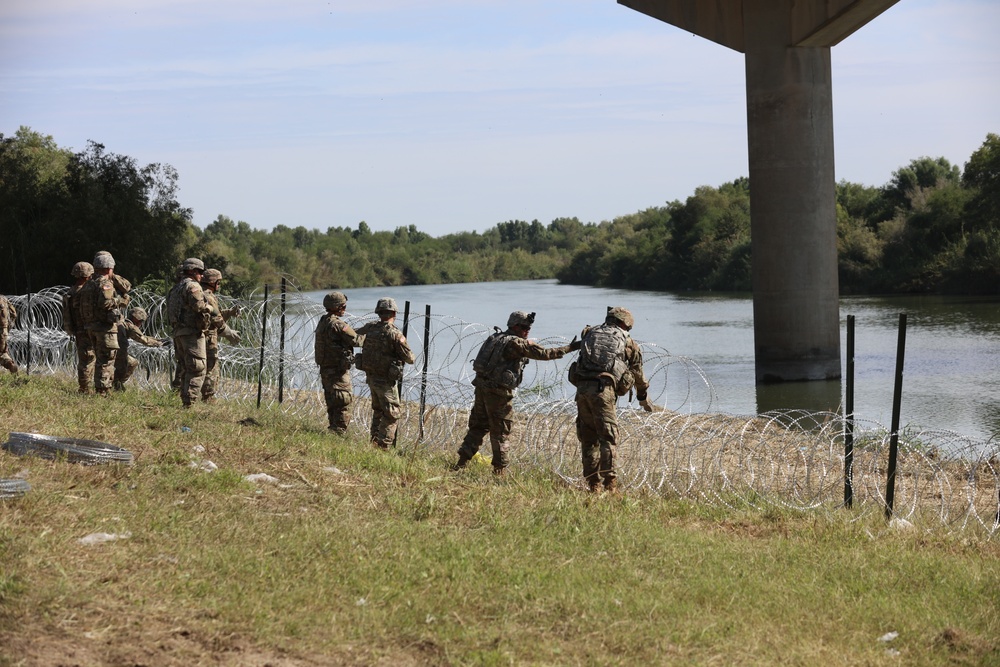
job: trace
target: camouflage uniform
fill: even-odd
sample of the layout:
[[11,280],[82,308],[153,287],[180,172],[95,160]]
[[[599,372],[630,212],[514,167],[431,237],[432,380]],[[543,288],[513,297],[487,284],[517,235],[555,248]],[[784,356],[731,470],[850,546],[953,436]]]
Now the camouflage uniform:
[[[134,340],[148,347],[160,347],[164,344],[158,339],[145,335],[140,328],[141,324],[146,318],[145,311],[135,308],[130,311],[129,316],[118,327],[118,336],[119,350],[116,356],[114,380],[113,384],[116,390],[123,391],[125,383],[129,380],[138,366],[138,360],[128,354],[129,340]],[[138,326],[134,320],[139,320]]]
[[391,299],[380,299],[375,311],[384,319],[364,325],[357,330],[357,335],[363,338],[362,348],[363,370],[366,374],[366,381],[370,389],[373,414],[370,432],[372,444],[385,450],[394,444],[398,420],[401,415],[401,405],[397,384],[402,378],[404,364],[414,364],[415,357],[401,331],[390,322],[396,311],[395,302]]
[[116,294],[111,278],[107,275],[96,274],[84,286],[81,292],[81,310],[91,345],[95,355],[95,388],[98,394],[107,394],[113,386],[114,364],[118,348],[117,328],[120,316],[119,306],[123,303]]
[[78,262],[72,269],[71,274],[77,279],[75,283],[62,298],[63,324],[63,330],[75,339],[77,359],[77,369],[79,393],[88,393],[93,382],[96,358],[86,327],[84,316],[81,310],[82,302],[81,293],[93,273],[93,266],[86,262]]
[[340,317],[335,311],[346,305],[347,299],[342,293],[332,292],[325,297],[324,304],[327,308],[327,313],[319,320],[315,333],[315,360],[318,366],[324,393],[328,417],[329,430],[339,434],[345,434],[351,420],[351,408],[353,397],[350,371],[354,356],[354,348],[359,345],[358,336],[351,326]]
[[[209,269],[204,275],[202,283],[204,297],[210,308],[210,316],[209,327],[205,333],[206,363],[205,378],[201,389],[202,401],[211,401],[214,397],[219,381],[219,339],[220,335],[231,343],[238,343],[241,339],[239,333],[228,327],[227,320],[239,314],[239,306],[223,310],[221,309],[215,291],[207,286],[218,284],[214,281],[221,279],[221,273],[213,269]],[[209,280],[212,272],[219,275],[215,280]]]
[[210,315],[210,308],[198,279],[190,275],[195,272],[203,273],[203,263],[199,260],[190,259],[185,261],[185,266],[189,267],[187,276],[173,287],[167,297],[167,308],[172,328],[172,335],[179,358],[178,363],[183,366],[180,391],[183,405],[189,407],[198,400],[207,367],[205,333],[209,327]]
[[0,366],[2,366],[14,374],[18,373],[19,367],[10,355],[8,347],[8,334],[9,330],[15,323],[17,316],[16,310],[12,303],[4,296],[0,295]]
[[508,320],[507,331],[493,333],[482,346],[476,360],[477,372],[473,381],[475,396],[468,422],[468,430],[458,451],[459,459],[454,468],[462,468],[479,450],[488,433],[492,447],[492,464],[495,473],[500,474],[509,466],[508,442],[512,427],[514,391],[523,379],[523,371],[530,358],[539,361],[560,359],[574,348],[570,345],[547,349],[534,342],[527,340],[526,336],[534,317],[522,311],[514,311]]
[[[618,379],[608,374],[601,374],[595,377],[579,376],[570,379],[577,386],[576,401],[578,411],[576,429],[581,448],[583,475],[591,491],[597,491],[601,479],[606,490],[614,490],[616,486],[616,475],[614,464],[619,431],[616,410],[617,396],[628,392],[633,383],[638,399],[645,403],[648,384],[643,372],[641,348],[627,333],[624,349],[619,357],[626,370]],[[631,314],[625,309],[616,307],[611,310],[603,327],[617,326],[614,314],[622,317],[622,321],[630,331],[633,322]],[[586,327],[581,335],[581,341],[586,344],[588,337],[597,327]]]

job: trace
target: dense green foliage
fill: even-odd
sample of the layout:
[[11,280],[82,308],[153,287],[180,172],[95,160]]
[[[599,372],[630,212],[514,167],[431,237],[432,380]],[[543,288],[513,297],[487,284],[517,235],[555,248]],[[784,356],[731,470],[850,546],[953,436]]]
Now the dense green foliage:
[[[226,273],[227,289],[238,294],[287,275],[305,289],[555,278],[567,283],[654,290],[751,290],[750,181],[744,177],[717,187],[701,186],[690,197],[597,223],[559,217],[548,224],[518,220],[502,222],[484,232],[466,232],[433,237],[410,224],[391,231],[372,231],[363,220],[356,228],[332,227],[324,231],[280,225],[267,232],[221,214],[202,231],[190,222],[191,213],[175,200],[178,174],[169,166],[155,164],[140,168],[131,158],[107,153],[102,145],[91,142],[81,154],[60,149],[52,139],[22,127],[13,137],[0,137],[0,237],[5,239],[0,292],[11,293],[68,282],[69,266],[103,248],[115,254],[123,274],[135,280],[171,281],[174,268],[185,256],[198,256]],[[944,158],[920,157],[894,172],[889,182],[879,188],[841,181],[836,190],[840,286],[843,293],[931,292],[988,293],[1000,292],[1000,136],[990,133],[962,170]]]

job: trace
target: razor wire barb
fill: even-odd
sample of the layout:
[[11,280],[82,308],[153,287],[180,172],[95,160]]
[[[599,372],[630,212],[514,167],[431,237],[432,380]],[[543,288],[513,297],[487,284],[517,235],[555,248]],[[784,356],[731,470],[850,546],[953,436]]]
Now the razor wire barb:
[[[664,410],[646,414],[630,396],[619,401],[618,472],[621,486],[714,505],[738,508],[777,508],[806,511],[836,511],[844,506],[845,417],[835,412],[776,412],[748,416],[713,412],[717,392],[695,361],[641,341],[650,400]],[[287,283],[285,296],[271,291],[267,305],[260,291],[239,302],[243,312],[229,324],[243,335],[239,346],[220,341],[220,380],[217,397],[255,407],[259,383],[261,404],[325,423],[325,404],[313,353],[313,333],[324,308]],[[900,431],[893,515],[919,525],[939,524],[954,530],[975,529],[990,537],[1000,532],[1000,442],[976,440],[948,431],[906,427]],[[471,362],[492,327],[449,316],[410,313],[407,336],[418,360],[406,369],[402,385],[403,412],[399,424],[399,446],[421,451],[454,453],[464,435],[473,395]],[[515,423],[510,444],[512,465],[545,468],[572,484],[582,484],[579,448],[576,436],[574,390],[565,378],[570,359],[530,363],[515,398]],[[29,331],[32,372],[71,373],[75,366],[74,340],[62,331],[61,298],[68,288],[56,286],[31,295],[10,297],[20,315],[8,341],[12,353],[21,363],[27,359]],[[883,424],[868,420],[853,420],[852,518],[884,511],[890,431]],[[168,392],[174,362],[171,349],[130,345],[129,352],[141,365],[132,379],[141,388]],[[146,333],[160,338],[168,335],[163,296],[137,288],[131,302],[147,311]],[[354,423],[367,431],[371,415],[368,389],[362,372],[352,369]],[[356,327],[377,317],[371,313],[348,313],[344,318]],[[566,338],[538,340],[545,347],[566,344]],[[225,308],[238,302],[222,294],[219,303]]]

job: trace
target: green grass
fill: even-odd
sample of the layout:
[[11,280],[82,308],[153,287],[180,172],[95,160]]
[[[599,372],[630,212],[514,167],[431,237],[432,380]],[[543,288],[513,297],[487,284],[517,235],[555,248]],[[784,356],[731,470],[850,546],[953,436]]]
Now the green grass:
[[[0,453],[0,478],[25,471],[33,489],[22,498],[0,501],[0,665],[45,664],[66,641],[85,647],[96,664],[163,664],[184,664],[187,656],[170,642],[195,639],[204,655],[232,656],[232,642],[303,664],[612,665],[971,665],[1000,664],[1000,545],[963,532],[890,531],[879,517],[712,509],[643,493],[593,498],[543,470],[518,469],[498,482],[483,465],[455,474],[446,471],[454,452],[380,452],[368,447],[358,428],[354,440],[329,436],[322,423],[221,403],[183,411],[176,396],[130,390],[107,400],[77,395],[72,379],[44,377],[22,384],[1,376],[0,397],[4,429],[98,439],[133,451],[135,466],[83,466]],[[86,547],[76,540],[94,532],[131,533],[127,539]],[[246,482],[243,476],[263,472],[279,479],[277,485]],[[206,458],[219,466],[214,473],[190,465]],[[891,643],[877,640],[890,630],[900,634]]]

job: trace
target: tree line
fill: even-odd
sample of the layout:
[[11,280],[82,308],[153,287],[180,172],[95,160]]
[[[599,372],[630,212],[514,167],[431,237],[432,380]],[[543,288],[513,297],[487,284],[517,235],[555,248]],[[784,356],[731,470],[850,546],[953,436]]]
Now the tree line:
[[[18,293],[69,282],[69,267],[102,248],[113,252],[124,274],[139,282],[170,284],[180,260],[193,255],[224,272],[226,290],[239,295],[288,275],[302,289],[318,289],[555,278],[565,283],[637,289],[750,291],[751,287],[750,182],[744,177],[716,187],[701,186],[683,202],[678,200],[597,223],[559,217],[548,224],[518,220],[503,221],[483,232],[464,232],[433,237],[408,224],[389,231],[373,231],[363,220],[354,227],[331,227],[324,231],[279,225],[268,232],[220,214],[202,230],[192,223],[192,212],[177,201],[178,173],[167,164],[138,165],[133,158],[112,153],[94,141],[78,153],[59,147],[52,138],[23,127],[10,137],[0,134],[0,238],[6,239],[0,264],[0,293]],[[836,185],[839,278],[842,293],[1000,293],[1000,136],[991,133],[961,169],[943,158],[921,157],[898,169],[884,186],[868,186],[842,181]]]

